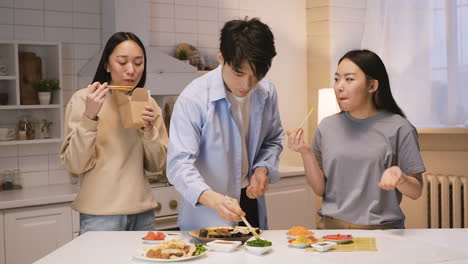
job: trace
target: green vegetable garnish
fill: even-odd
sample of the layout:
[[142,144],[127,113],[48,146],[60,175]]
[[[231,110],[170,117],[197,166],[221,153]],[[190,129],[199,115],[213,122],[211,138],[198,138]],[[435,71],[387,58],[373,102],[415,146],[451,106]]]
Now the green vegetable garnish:
[[269,240],[256,239],[255,240],[251,240],[246,242],[245,244],[248,246],[257,247],[263,247],[272,246],[272,242],[268,241]]
[[196,248],[192,255],[193,256],[197,256],[201,254],[206,251],[208,251],[206,250],[208,249],[201,244],[196,244],[196,246],[195,244]]

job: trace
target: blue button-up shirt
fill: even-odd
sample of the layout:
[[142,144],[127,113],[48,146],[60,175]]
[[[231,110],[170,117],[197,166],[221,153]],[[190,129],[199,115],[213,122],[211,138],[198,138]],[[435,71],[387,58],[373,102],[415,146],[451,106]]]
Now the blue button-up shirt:
[[[231,105],[227,98],[220,65],[218,68],[191,82],[180,95],[174,107],[171,120],[168,152],[167,175],[170,182],[184,198],[179,209],[179,227],[183,230],[190,230],[212,226],[236,225],[237,223],[221,219],[215,210],[198,203],[198,199],[203,191],[211,189],[221,194],[240,199],[242,175],[241,170],[242,156],[241,135],[236,122],[231,112]],[[269,183],[276,183],[280,177],[278,170],[279,156],[282,150],[281,142],[284,134],[279,114],[276,89],[270,81],[263,79],[252,89],[249,133],[247,147],[249,166],[249,180],[255,168],[260,167],[268,168]],[[267,229],[266,209],[264,196],[259,196],[258,201],[260,228]]]

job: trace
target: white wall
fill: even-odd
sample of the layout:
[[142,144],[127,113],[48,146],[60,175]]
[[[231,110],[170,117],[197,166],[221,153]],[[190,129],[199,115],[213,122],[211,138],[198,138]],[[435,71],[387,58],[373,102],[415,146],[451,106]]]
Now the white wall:
[[[244,16],[259,17],[271,27],[276,39],[276,45],[278,54],[267,77],[274,81],[278,90],[280,110],[284,128],[297,127],[307,113],[306,25],[305,0],[285,1],[277,0],[151,0],[150,45],[158,47],[169,54],[178,42],[188,42],[196,46],[204,54],[214,59],[218,46],[219,31],[227,20]],[[63,77],[64,103],[77,88],[77,73],[87,60],[97,52],[101,45],[101,8],[100,1],[90,0],[0,0],[0,39],[45,40],[63,41]],[[23,173],[25,186],[32,186],[61,183],[69,181],[66,171],[61,167],[58,154],[59,144],[40,144],[36,145],[0,146],[0,170],[19,168]],[[285,151],[282,157],[282,163],[295,165],[300,163],[299,158],[288,150],[285,143]]]
[[[22,40],[61,41],[63,45],[63,82],[61,86],[64,93],[64,101],[66,102],[76,88],[78,71],[87,60],[97,52],[101,44],[100,31],[100,16],[101,12],[100,1],[90,0],[0,0],[0,40]],[[35,145],[0,146],[0,170],[13,169],[20,169],[24,178],[25,187],[31,186],[53,184],[69,182],[68,174],[60,165],[58,153],[60,144],[34,144]]]

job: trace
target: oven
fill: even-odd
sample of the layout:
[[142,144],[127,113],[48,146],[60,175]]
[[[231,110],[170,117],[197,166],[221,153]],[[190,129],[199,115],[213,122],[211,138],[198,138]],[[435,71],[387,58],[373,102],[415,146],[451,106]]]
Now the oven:
[[[180,194],[168,182],[165,169],[163,171],[151,174],[147,173],[148,178],[152,187],[152,193],[154,198],[157,202],[157,207],[154,209],[155,213],[155,219],[154,226],[156,230],[178,230],[178,222],[177,224],[178,216],[179,202],[181,198]],[[171,116],[174,105],[177,99],[177,95],[152,95],[162,111],[162,115],[167,131],[169,131],[170,121]]]

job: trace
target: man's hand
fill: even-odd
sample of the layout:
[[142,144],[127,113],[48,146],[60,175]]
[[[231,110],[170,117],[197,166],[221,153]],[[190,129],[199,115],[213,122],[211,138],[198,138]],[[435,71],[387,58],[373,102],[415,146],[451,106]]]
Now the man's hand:
[[254,199],[264,194],[268,189],[268,183],[269,185],[268,176],[268,169],[263,167],[257,167],[254,172],[254,173],[251,177],[250,181],[250,185],[247,187],[246,192],[247,197],[251,199]]
[[391,190],[396,188],[400,185],[407,181],[407,177],[398,166],[393,166],[391,167],[386,169],[383,173],[379,184],[377,185],[381,188],[385,190]]
[[238,222],[242,221],[240,216],[245,216],[245,212],[241,209],[239,204],[237,200],[228,196],[224,196],[218,193],[211,190],[205,190],[201,195],[199,199],[200,203],[211,208],[215,209],[220,217],[221,218],[228,221],[233,221]]

